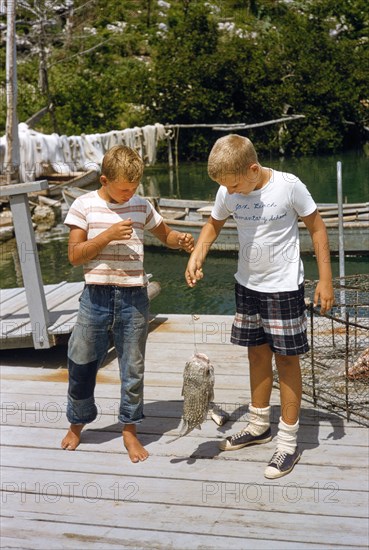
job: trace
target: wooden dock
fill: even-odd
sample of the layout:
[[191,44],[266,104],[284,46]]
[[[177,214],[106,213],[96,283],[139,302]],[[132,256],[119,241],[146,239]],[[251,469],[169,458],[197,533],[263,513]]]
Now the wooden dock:
[[[33,327],[30,320],[29,306],[24,288],[0,289],[0,349],[12,349],[33,347],[34,331],[36,331],[38,337],[47,331],[49,341],[51,346],[64,342],[71,333],[77,317],[79,304],[79,298],[84,286],[84,282],[68,283],[64,281],[57,284],[43,286],[48,314],[49,324],[46,331],[39,321]],[[155,281],[149,283],[148,288],[149,300],[153,299],[160,291],[160,284]]]
[[[33,328],[30,321],[29,308],[27,300],[26,293],[24,288],[13,288],[9,289],[0,289],[0,296],[1,312],[0,321],[0,349],[33,347]],[[70,334],[76,321],[78,310],[78,300],[85,282],[67,283],[65,281],[57,284],[49,285],[44,286],[45,297],[49,315],[50,324],[47,330],[52,345],[56,344],[64,337]],[[39,326],[39,333],[43,333],[43,327]]]
[[[21,349],[1,352],[2,392],[2,548],[36,549],[192,549],[355,549],[368,547],[368,429],[346,421],[333,413],[315,409],[303,400],[299,438],[302,458],[290,475],[273,481],[264,478],[263,471],[274,450],[275,443],[223,453],[218,450],[218,440],[242,428],[250,395],[245,349],[228,344],[232,316],[200,316],[193,324],[191,315],[161,315],[152,319],[147,349],[145,389],[145,420],[139,427],[140,437],[151,455],[146,462],[131,464],[123,445],[117,418],[119,399],[119,379],[116,359],[112,350],[98,376],[96,395],[99,412],[98,419],[83,431],[82,442],[76,452],[61,451],[60,442],[68,425],[65,416],[67,381],[65,346],[42,351]],[[184,364],[194,350],[194,335],[198,350],[208,354],[216,367],[215,401],[233,416],[224,427],[218,427],[209,417],[202,428],[172,443],[168,443],[178,431],[182,409],[181,387]],[[279,413],[277,389],[272,392],[272,429],[275,436]]]

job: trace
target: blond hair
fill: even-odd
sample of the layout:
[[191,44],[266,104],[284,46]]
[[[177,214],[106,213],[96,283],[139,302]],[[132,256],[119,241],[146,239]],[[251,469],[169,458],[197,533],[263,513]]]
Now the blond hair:
[[108,180],[113,181],[117,180],[118,178],[122,178],[129,182],[135,183],[140,181],[142,177],[144,168],[144,164],[138,153],[133,149],[129,147],[121,145],[117,145],[108,150],[104,156],[102,163],[101,174],[105,176]]
[[208,162],[208,173],[210,178],[216,181],[229,174],[244,174],[251,164],[258,163],[258,159],[256,151],[251,141],[246,137],[235,134],[230,134],[217,140],[214,145],[209,155]]

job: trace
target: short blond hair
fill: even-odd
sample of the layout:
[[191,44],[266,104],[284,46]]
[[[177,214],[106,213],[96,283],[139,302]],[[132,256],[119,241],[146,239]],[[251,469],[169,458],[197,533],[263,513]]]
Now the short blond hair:
[[117,145],[108,150],[105,154],[102,162],[101,175],[104,175],[108,180],[113,181],[117,180],[118,178],[122,178],[131,183],[135,183],[140,181],[142,177],[144,169],[144,165],[143,161],[137,152],[133,149],[127,146],[121,145]]
[[256,151],[251,141],[246,137],[235,134],[229,134],[217,140],[214,145],[209,155],[208,162],[208,173],[210,178],[216,181],[229,174],[244,174],[250,165],[259,162]]

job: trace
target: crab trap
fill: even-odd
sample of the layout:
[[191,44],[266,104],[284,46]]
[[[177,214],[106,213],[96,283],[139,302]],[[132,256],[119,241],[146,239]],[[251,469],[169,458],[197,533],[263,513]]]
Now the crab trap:
[[317,281],[305,281],[305,294],[308,307],[308,334],[310,351],[300,357],[303,385],[303,395],[317,407],[328,409],[332,412],[363,425],[369,426],[369,275],[356,275],[332,279],[335,295],[335,307],[325,315],[320,315],[319,307],[313,307],[313,297]]

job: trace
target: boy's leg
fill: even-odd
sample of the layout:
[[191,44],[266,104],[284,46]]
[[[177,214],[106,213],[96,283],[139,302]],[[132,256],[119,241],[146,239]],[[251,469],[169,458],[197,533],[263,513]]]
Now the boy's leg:
[[280,389],[281,413],[281,417],[284,422],[289,425],[294,425],[298,421],[300,411],[302,395],[302,382],[299,356],[283,356],[275,353],[275,359],[278,372]]
[[266,443],[271,440],[270,421],[270,408],[269,403],[272,387],[272,351],[266,340],[260,317],[258,293],[236,283],[235,287],[236,313],[232,328],[231,343],[248,347],[248,353],[250,369],[251,403],[249,407],[248,422],[244,429],[220,442],[219,446],[220,450],[236,450],[249,445]]
[[135,287],[133,288],[121,289],[116,299],[121,301],[120,306],[116,303],[116,312],[121,311],[116,314],[113,329],[115,343],[119,364],[121,383],[121,395],[118,419],[124,426],[122,431],[123,441],[132,462],[144,461],[149,455],[148,451],[142,446],[137,437],[136,426],[144,419],[143,408],[144,371],[145,350],[148,331],[149,303],[146,287]]
[[288,291],[262,296],[261,316],[266,336],[274,352],[279,377],[280,387],[281,415],[278,426],[277,443],[276,450],[264,473],[265,477],[272,479],[286,475],[291,471],[300,458],[300,453],[297,446],[297,431],[298,431],[302,389],[299,355],[306,353],[309,349],[306,333],[307,326],[306,307],[304,300],[304,285],[300,284],[296,291]]
[[275,356],[279,379],[280,389],[281,416],[279,420],[277,438],[277,445],[276,450],[264,473],[265,477],[272,479],[288,474],[299,460],[301,455],[297,446],[297,434],[299,426],[299,416],[301,404],[302,392],[302,383],[299,356],[284,356],[277,354]]
[[249,406],[248,421],[247,425],[239,432],[227,438],[221,442],[219,446],[221,450],[236,450],[248,445],[265,443],[271,441],[270,420],[270,405],[269,405],[273,381],[272,364],[272,353],[268,344],[264,344],[247,348],[248,349],[251,395],[251,402]]
[[250,379],[251,397],[251,403],[253,407],[260,408],[264,408],[269,406],[273,382],[272,361],[273,354],[268,343],[263,345],[250,347],[248,349]]
[[81,432],[85,424],[89,423],[95,420],[97,413],[94,397],[97,371],[105,359],[109,345],[108,317],[105,308],[101,306],[106,299],[105,293],[110,291],[102,287],[98,289],[86,286],[81,296],[79,314],[68,344],[68,373],[69,377],[67,405],[67,417],[70,423],[70,428],[61,443],[62,448],[68,450],[75,450],[80,441]]

